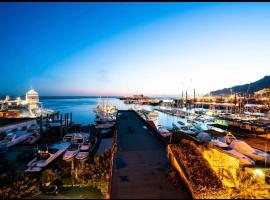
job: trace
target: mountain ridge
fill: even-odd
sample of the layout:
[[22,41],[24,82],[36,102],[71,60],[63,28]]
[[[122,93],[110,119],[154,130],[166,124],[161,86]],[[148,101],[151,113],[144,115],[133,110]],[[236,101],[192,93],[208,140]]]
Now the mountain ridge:
[[232,93],[238,93],[241,95],[251,95],[255,92],[264,88],[270,87],[270,75],[267,75],[262,78],[254,82],[241,85],[237,85],[229,88],[225,88],[209,92],[213,96],[225,96],[231,94],[231,89],[232,91]]

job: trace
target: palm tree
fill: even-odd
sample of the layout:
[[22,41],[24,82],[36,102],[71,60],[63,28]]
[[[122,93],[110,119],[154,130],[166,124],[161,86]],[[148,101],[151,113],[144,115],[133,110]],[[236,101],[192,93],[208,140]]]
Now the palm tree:
[[223,178],[225,178],[234,186],[230,188],[229,187],[229,191],[231,198],[261,198],[259,199],[265,198],[269,198],[269,192],[270,186],[266,184],[258,182],[258,180],[254,175],[249,172],[238,169],[235,176],[233,176],[232,172],[224,169]]

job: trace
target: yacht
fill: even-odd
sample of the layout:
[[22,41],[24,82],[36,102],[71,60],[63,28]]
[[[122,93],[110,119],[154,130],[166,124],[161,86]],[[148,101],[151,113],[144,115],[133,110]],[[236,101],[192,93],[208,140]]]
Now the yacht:
[[54,144],[48,148],[48,146],[45,147],[47,148],[38,149],[36,158],[35,158],[27,164],[27,168],[28,167],[25,171],[26,172],[38,172],[40,171],[58,157],[67,150],[70,145],[70,143],[68,142],[62,142],[60,143]]
[[254,160],[251,159],[244,155],[233,149],[227,144],[218,140],[219,139],[214,139],[209,143],[211,143],[215,146],[221,149],[221,150],[230,154],[233,156],[238,158],[242,164],[247,165],[253,165],[255,164]]
[[270,164],[270,155],[267,153],[253,148],[244,141],[236,139],[231,133],[230,133],[223,137],[218,137],[219,141],[223,142],[230,146],[231,148],[248,157],[256,161],[263,162],[267,162],[265,163]]

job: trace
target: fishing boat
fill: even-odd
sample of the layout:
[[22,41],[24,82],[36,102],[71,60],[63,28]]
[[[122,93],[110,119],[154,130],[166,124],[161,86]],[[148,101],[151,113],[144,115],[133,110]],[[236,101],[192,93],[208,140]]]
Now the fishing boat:
[[40,149],[36,148],[38,149],[36,158],[35,158],[27,164],[27,168],[28,167],[25,171],[26,172],[38,172],[40,171],[49,164],[53,161],[63,153],[67,150],[70,145],[70,143],[68,142],[60,142],[62,143],[58,143],[54,144],[48,148],[48,146],[44,147]]

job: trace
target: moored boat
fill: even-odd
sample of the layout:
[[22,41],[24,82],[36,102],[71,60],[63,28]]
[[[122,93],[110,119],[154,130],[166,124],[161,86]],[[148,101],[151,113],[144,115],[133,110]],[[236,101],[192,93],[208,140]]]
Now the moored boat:
[[81,144],[77,143],[73,143],[75,144],[71,144],[66,151],[63,156],[63,160],[67,161],[67,162],[72,160],[79,152],[81,147]]
[[27,164],[27,168],[28,167],[25,171],[26,172],[38,172],[40,171],[49,164],[53,161],[63,153],[65,152],[70,145],[70,143],[68,142],[60,142],[62,143],[58,143],[54,144],[48,148],[48,147],[43,148],[38,150],[36,158],[35,158]]

